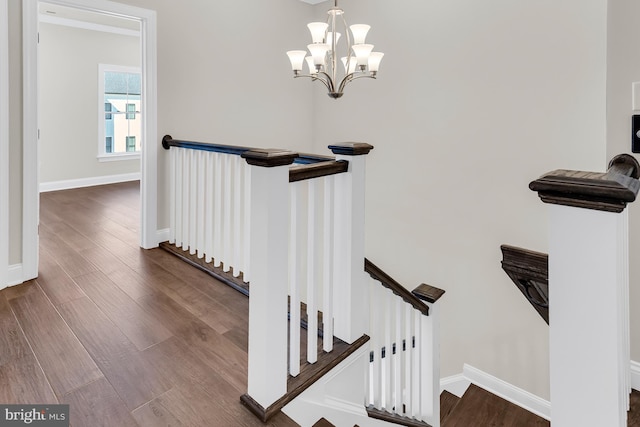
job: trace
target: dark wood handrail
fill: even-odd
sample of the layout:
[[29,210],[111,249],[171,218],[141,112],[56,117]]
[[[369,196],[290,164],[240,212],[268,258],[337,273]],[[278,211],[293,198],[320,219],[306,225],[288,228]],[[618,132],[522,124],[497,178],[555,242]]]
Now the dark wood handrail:
[[[245,152],[258,149],[254,147],[236,146],[189,141],[173,139],[171,135],[165,135],[162,140],[162,145],[164,149],[168,150],[172,147],[176,147],[197,150],[241,156]],[[294,162],[296,164],[310,164],[335,160],[335,157],[303,153],[298,155]]]
[[404,300],[408,304],[412,305],[415,309],[420,311],[424,315],[429,315],[429,307],[422,301],[412,293],[392,278],[386,273],[370,261],[365,258],[365,271],[374,279],[382,283],[382,285]]
[[334,161],[329,161],[314,163],[300,165],[289,168],[289,182],[294,182],[342,173],[348,172],[348,161]]

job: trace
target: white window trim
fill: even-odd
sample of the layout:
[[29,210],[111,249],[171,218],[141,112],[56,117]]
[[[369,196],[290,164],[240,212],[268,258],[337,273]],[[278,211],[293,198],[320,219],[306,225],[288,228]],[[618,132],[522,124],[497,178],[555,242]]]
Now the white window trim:
[[[132,67],[108,64],[98,64],[98,153],[97,157],[99,162],[140,159],[140,152],[130,153],[107,153],[105,149],[105,108],[104,106],[106,101],[104,95],[104,73],[108,71],[111,72],[134,73],[141,74],[141,69],[137,67]],[[141,111],[146,110],[143,104]]]

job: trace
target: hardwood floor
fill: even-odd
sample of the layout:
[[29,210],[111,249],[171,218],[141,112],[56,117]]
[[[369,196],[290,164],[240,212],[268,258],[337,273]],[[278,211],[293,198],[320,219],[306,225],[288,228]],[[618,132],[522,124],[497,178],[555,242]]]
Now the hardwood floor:
[[[41,194],[40,261],[38,280],[0,291],[0,403],[69,403],[73,427],[256,426],[264,425],[240,404],[239,398],[246,390],[247,359],[246,342],[248,299],[232,289],[159,249],[145,251],[138,248],[139,184],[135,182]],[[267,425],[288,427],[298,425],[280,413]]]
[[[39,276],[36,280],[0,291],[0,403],[69,403],[71,412],[71,425],[75,427],[154,427],[173,426],[250,427],[264,425],[240,404],[239,397],[246,392],[248,299],[236,291],[160,249],[144,251],[138,248],[139,198],[138,182],[41,194],[40,259]],[[466,409],[445,395],[446,426],[484,427],[549,425],[539,419],[496,397],[472,388]],[[640,427],[640,393],[634,391],[628,426]],[[284,427],[298,425],[283,414],[278,414],[266,425]]]

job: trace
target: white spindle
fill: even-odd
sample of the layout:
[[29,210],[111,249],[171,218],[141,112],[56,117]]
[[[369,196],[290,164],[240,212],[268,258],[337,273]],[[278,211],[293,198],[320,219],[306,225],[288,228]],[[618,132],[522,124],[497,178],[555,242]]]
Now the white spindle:
[[222,206],[223,200],[223,157],[226,155],[215,153],[214,159],[215,159],[214,205],[214,255],[213,253],[215,267],[220,267],[221,263],[222,249],[223,251],[222,236],[223,210]]
[[390,411],[393,406],[392,399],[393,398],[392,393],[393,388],[392,381],[392,366],[391,362],[392,358],[392,347],[393,343],[392,338],[393,305],[392,292],[386,289],[384,291],[385,296],[383,304],[384,306],[384,335],[385,339],[384,343],[385,347],[384,370],[384,406],[387,411]]
[[395,412],[402,415],[402,353],[402,327],[403,313],[402,308],[403,304],[403,300],[399,298],[394,298],[394,320],[395,328],[393,338],[395,345],[395,354],[393,354],[393,388]]
[[413,413],[413,407],[412,403],[413,395],[413,373],[412,371],[414,351],[412,346],[413,330],[413,308],[406,303],[403,308],[404,322],[404,338],[406,349],[403,356],[404,358],[404,364],[405,374],[404,383],[405,397],[404,401],[406,414],[411,417]]
[[315,180],[308,180],[308,201],[307,206],[308,210],[307,235],[307,263],[306,267],[307,271],[307,320],[308,324],[307,329],[307,359],[309,363],[315,363],[317,360],[317,341],[318,333],[317,318],[315,264],[316,218],[316,187]]
[[176,186],[178,182],[178,176],[176,172],[177,150],[175,149],[169,151],[170,171],[170,207],[169,205],[170,213],[170,229],[169,231],[170,235],[169,239],[169,243],[174,244],[176,243],[176,212],[175,212],[177,204],[176,201]]
[[324,238],[323,245],[323,334],[323,351],[328,352],[333,350],[333,262],[331,251],[333,247],[333,220],[332,216],[333,210],[333,194],[334,190],[333,185],[334,180],[332,176],[324,177],[324,201],[323,206],[324,210],[323,217],[324,224],[323,229],[323,234]]
[[189,163],[189,222],[188,226],[189,234],[189,251],[190,255],[194,255],[196,253],[197,239],[197,212],[198,192],[197,173],[198,175],[197,160],[199,151],[194,150],[190,150]]
[[373,381],[374,399],[374,405],[376,409],[380,410],[384,407],[382,399],[383,393],[382,375],[383,371],[382,349],[384,345],[383,333],[384,317],[378,310],[383,304],[384,289],[380,283],[371,279],[373,287],[372,292],[372,296],[373,306],[377,308],[371,311],[371,315],[373,319],[371,331],[372,335],[371,337],[373,341],[372,346],[374,353]]
[[181,206],[182,212],[181,218],[182,238],[182,248],[186,250],[189,246],[189,222],[190,192],[189,188],[190,180],[190,176],[189,172],[190,168],[189,162],[190,154],[189,150],[185,150],[182,157],[182,170],[183,174],[182,185],[182,202]]
[[298,246],[297,242],[298,206],[299,188],[300,184],[294,183],[290,185],[290,223],[289,242],[290,246],[289,251],[289,290],[290,294],[289,347],[290,352],[289,357],[289,374],[295,377],[300,374],[300,301],[298,277]]
[[212,260],[213,254],[214,218],[214,207],[215,167],[215,153],[208,152],[206,156],[205,165],[206,170],[205,181],[205,199],[204,203],[205,207],[205,237],[204,244],[205,262],[210,263]]
[[233,259],[232,263],[233,267],[233,273],[234,277],[240,277],[241,257],[242,249],[241,222],[242,218],[241,207],[243,197],[242,190],[242,175],[241,164],[244,163],[242,158],[238,156],[234,156],[234,168],[233,199],[234,203],[233,212]]
[[414,332],[412,345],[416,345],[413,349],[414,354],[413,359],[412,374],[419,380],[413,381],[412,398],[413,398],[412,405],[412,417],[419,418],[421,409],[421,402],[422,396],[421,396],[420,373],[422,353],[421,348],[421,321],[420,317],[421,315],[414,310],[412,310],[412,320]]
[[222,256],[223,270],[225,272],[229,272],[230,268],[232,237],[231,238],[232,224],[231,210],[232,206],[232,163],[229,155],[225,155],[224,158],[223,176],[224,180],[223,213],[223,252]]
[[243,164],[244,174],[243,192],[244,196],[243,227],[243,252],[244,256],[243,263],[243,281],[246,283],[250,282],[250,271],[251,267],[250,258],[250,223],[251,201],[251,193],[250,189],[251,177],[251,169],[245,164]]
[[197,151],[197,198],[196,203],[197,207],[196,234],[196,250],[198,258],[203,258],[206,232],[205,226],[206,194],[205,182],[206,176],[205,163],[207,155],[207,152],[203,151]]

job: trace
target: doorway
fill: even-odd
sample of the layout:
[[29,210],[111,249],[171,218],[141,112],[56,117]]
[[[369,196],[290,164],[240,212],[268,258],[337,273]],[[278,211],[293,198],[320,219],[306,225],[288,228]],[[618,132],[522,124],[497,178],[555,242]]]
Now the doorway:
[[38,62],[38,31],[39,25],[38,10],[41,3],[62,6],[82,11],[130,19],[139,23],[141,40],[141,100],[146,109],[141,124],[141,132],[143,147],[140,159],[140,247],[147,249],[156,247],[160,240],[157,228],[157,102],[156,12],[106,0],[23,0],[24,88],[24,124],[23,135],[24,139],[23,166],[23,247],[22,256],[24,281],[37,277],[38,267],[39,180],[39,152],[38,148],[39,126],[38,111],[39,99]]

